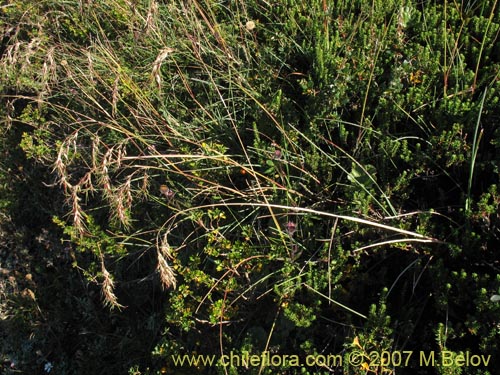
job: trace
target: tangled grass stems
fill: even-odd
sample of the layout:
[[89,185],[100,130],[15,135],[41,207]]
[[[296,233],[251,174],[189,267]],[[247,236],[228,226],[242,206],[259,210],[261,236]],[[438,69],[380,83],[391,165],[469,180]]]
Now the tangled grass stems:
[[373,221],[360,218],[354,216],[340,215],[328,212],[321,211],[304,207],[288,206],[269,203],[260,203],[244,202],[240,203],[228,202],[223,203],[217,203],[206,205],[196,206],[179,212],[171,217],[165,225],[167,232],[174,225],[178,215],[186,215],[189,211],[202,209],[206,209],[220,207],[246,207],[259,208],[257,207],[267,208],[271,207],[277,209],[290,213],[307,213],[315,215],[334,218],[336,219],[349,221],[392,232],[406,235],[411,237],[418,242],[423,242],[442,243],[440,240],[418,233]]
[[[55,178],[66,195],[70,222],[64,227],[84,260],[75,266],[90,281],[99,285],[106,306],[116,307],[131,285],[141,291],[136,299],[141,311],[148,287],[154,301],[144,309],[149,315],[135,326],[140,333],[165,324],[173,331],[158,334],[163,341],[154,354],[160,359],[201,342],[202,349],[296,351],[306,354],[344,345],[355,335],[357,346],[402,349],[412,333],[427,341],[448,306],[463,306],[471,318],[461,335],[472,336],[485,347],[495,339],[488,329],[496,312],[483,293],[494,289],[494,252],[487,249],[497,238],[498,181],[493,153],[499,138],[494,131],[497,71],[482,72],[496,56],[497,4],[473,5],[394,2],[337,2],[289,0],[287,4],[249,1],[217,2],[203,0],[131,2],[105,0],[90,3],[76,2],[29,4],[36,19],[24,36],[16,33],[8,44],[1,64],[13,89],[7,98],[6,124],[20,123],[33,126],[23,137],[24,148],[53,169]],[[303,346],[280,339],[293,334],[304,339]],[[487,271],[470,275],[467,266],[471,263]],[[470,309],[463,300],[479,302]],[[453,252],[437,251],[447,245]],[[318,317],[335,324],[324,325]]]
[[[274,233],[285,248],[288,244],[280,222],[281,211],[344,220],[412,237],[400,241],[437,242],[420,234],[353,216],[340,215],[301,206],[304,195],[299,188],[308,189],[309,180],[319,184],[319,177],[306,166],[304,145],[291,136],[290,128],[309,146],[318,152],[345,175],[350,173],[337,156],[324,150],[316,141],[292,124],[282,123],[279,112],[272,108],[259,88],[252,86],[252,63],[260,64],[257,52],[250,49],[255,45],[255,34],[243,27],[248,14],[243,4],[235,5],[241,17],[233,22],[240,23],[242,50],[234,47],[234,35],[222,31],[223,24],[217,21],[213,9],[203,2],[167,5],[168,12],[160,13],[157,2],[151,1],[147,7],[127,8],[117,4],[115,10],[129,18],[120,25],[135,31],[138,23],[146,28],[147,41],[134,34],[139,48],[127,51],[128,62],[117,47],[125,43],[125,33],[117,27],[110,30],[118,36],[115,41],[107,38],[106,21],[112,18],[112,9],[102,5],[101,13],[91,8],[86,8],[87,15],[94,20],[92,28],[96,36],[85,49],[66,44],[55,50],[48,50],[44,81],[57,88],[64,92],[70,87],[76,94],[67,98],[55,96],[55,101],[39,101],[50,107],[62,123],[73,129],[61,142],[54,167],[61,185],[68,192],[72,202],[73,224],[80,234],[85,234],[85,197],[103,195],[108,205],[110,222],[119,224],[125,232],[134,229],[133,214],[137,199],[153,201],[172,209],[171,216],[164,225],[168,232],[193,211],[217,208],[228,208],[236,223],[227,230],[241,227],[245,220],[233,208],[265,209],[274,226]],[[250,126],[241,124],[255,108],[263,112],[265,118],[274,126],[282,140],[281,148],[285,153],[274,176],[262,171],[262,165],[257,161],[263,150],[256,147],[252,149],[242,135]],[[385,216],[397,217],[397,210],[370,172],[360,161],[333,143],[328,143],[364,172],[381,196],[381,201],[367,186],[357,183],[376,203]],[[184,198],[165,202],[154,195],[156,179],[174,180],[175,188],[184,192]],[[174,286],[175,281],[165,253],[159,246],[157,270],[164,286]],[[241,188],[219,180],[231,175],[233,170],[243,170],[249,181]],[[375,67],[373,63],[363,101],[360,132],[367,133],[363,123]],[[205,145],[211,142],[225,146],[227,135],[236,140],[230,152]],[[328,28],[322,28],[326,51],[330,50]],[[275,204],[276,197],[283,192],[289,205]],[[305,54],[304,48],[289,36],[286,41]],[[193,203],[216,198],[223,203],[203,204]],[[173,23],[163,23],[159,20],[168,13]],[[384,46],[380,44],[374,47],[376,57]],[[281,69],[287,68],[288,62],[281,57]],[[193,232],[187,237],[193,239],[197,235]]]

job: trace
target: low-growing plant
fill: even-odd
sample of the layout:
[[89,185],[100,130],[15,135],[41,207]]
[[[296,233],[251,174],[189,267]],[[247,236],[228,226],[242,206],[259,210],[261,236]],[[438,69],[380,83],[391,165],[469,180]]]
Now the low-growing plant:
[[[59,3],[45,0],[35,4],[24,0],[2,6],[2,24],[7,29],[2,44],[2,114],[5,125],[5,152],[12,156],[2,168],[1,181],[12,181],[16,168],[32,181],[40,180],[29,195],[46,203],[39,216],[63,242],[55,248],[70,254],[53,275],[37,261],[39,295],[12,308],[25,332],[3,348],[10,356],[28,335],[37,316],[48,316],[45,327],[65,337],[73,334],[54,320],[83,322],[68,324],[82,339],[60,345],[51,353],[18,359],[20,368],[68,373],[128,371],[135,374],[181,373],[173,358],[186,354],[263,353],[309,355],[342,353],[357,349],[362,357],[374,350],[476,350],[486,354],[499,336],[495,325],[498,306],[491,299],[499,289],[495,246],[498,241],[498,177],[496,107],[498,100],[498,3],[444,4],[371,1],[339,2],[286,0],[272,4],[262,1],[217,2],[202,0],[164,2],[107,0]],[[195,364],[188,373],[249,374],[332,373],[343,368],[276,366],[211,366]],[[24,195],[16,188],[2,204],[12,217],[27,217],[18,201]],[[348,370],[358,374],[395,372],[400,369],[373,367],[368,359]],[[63,294],[59,275],[65,269],[72,288]],[[58,310],[75,305],[82,311],[65,316]],[[95,358],[94,365],[83,365],[82,357]],[[39,339],[33,345],[49,345],[55,341]]]

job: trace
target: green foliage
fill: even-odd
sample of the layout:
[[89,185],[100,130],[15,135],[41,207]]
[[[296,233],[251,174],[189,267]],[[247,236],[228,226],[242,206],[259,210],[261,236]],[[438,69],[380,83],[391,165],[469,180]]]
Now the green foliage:
[[[16,364],[7,371],[42,372],[52,365],[54,373],[118,373],[311,374],[342,370],[318,364],[298,369],[288,365],[255,367],[196,365],[190,368],[176,368],[171,355],[242,353],[296,354],[301,358],[357,349],[366,360],[349,374],[400,370],[370,367],[370,351],[412,350],[469,351],[493,355],[498,336],[499,288],[497,247],[499,239],[498,103],[500,94],[498,33],[500,24],[497,2],[421,3],[392,0],[338,2],[289,0],[272,3],[259,1],[217,2],[206,0],[160,2],[115,0],[54,2],[9,1],[1,7],[2,41],[2,134],[0,180],[2,215],[13,220],[4,237],[20,243],[11,251],[26,264],[20,272],[2,247],[2,293],[8,296],[0,308],[7,333],[18,332],[2,344],[3,361]],[[53,248],[50,254],[31,256],[42,246]],[[459,373],[461,369],[437,369],[442,373]]]
[[[345,359],[344,371],[355,374],[364,374],[368,372],[382,373],[393,371],[390,359],[386,365],[381,356],[374,356],[373,353],[391,353],[394,347],[392,336],[394,331],[390,328],[391,320],[386,311],[385,296],[383,296],[380,301],[378,306],[374,304],[370,308],[370,312],[363,331],[356,335],[351,342],[346,342],[345,346],[348,352]],[[354,362],[359,364],[359,367],[353,365],[353,361],[348,359],[354,352],[359,359]],[[387,289],[382,292],[387,294]]]

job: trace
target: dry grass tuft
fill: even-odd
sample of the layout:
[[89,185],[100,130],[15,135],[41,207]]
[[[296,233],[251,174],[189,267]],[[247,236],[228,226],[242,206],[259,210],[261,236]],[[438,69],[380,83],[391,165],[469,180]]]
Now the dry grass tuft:
[[157,256],[158,261],[157,268],[157,272],[159,273],[162,284],[166,289],[172,288],[175,289],[176,287],[176,282],[175,275],[173,270],[167,262],[166,258],[171,258],[171,250],[166,240],[166,236],[165,235],[162,244],[158,247]]
[[105,267],[104,259],[101,255],[101,271],[103,276],[102,289],[102,293],[104,298],[105,304],[112,308],[118,308],[120,309],[125,307],[118,303],[117,297],[114,293],[114,282],[110,274]]

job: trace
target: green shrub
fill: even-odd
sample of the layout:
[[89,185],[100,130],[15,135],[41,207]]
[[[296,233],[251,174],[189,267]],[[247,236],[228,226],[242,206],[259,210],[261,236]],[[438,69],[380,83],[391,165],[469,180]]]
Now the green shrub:
[[[445,4],[371,1],[337,2],[288,0],[271,4],[263,1],[227,2],[200,1],[174,2],[108,0],[58,3],[46,0],[35,4],[23,1],[2,6],[2,23],[8,31],[2,43],[4,147],[12,156],[2,168],[2,179],[10,182],[20,166],[31,181],[38,181],[29,194],[33,203],[44,201],[38,220],[54,220],[49,231],[64,241],[56,250],[70,249],[71,259],[61,263],[53,274],[40,268],[45,259],[31,261],[40,269],[38,303],[26,310],[52,322],[38,329],[20,301],[12,306],[24,332],[5,346],[9,357],[33,330],[39,335],[51,329],[66,339],[72,331],[54,323],[69,306],[78,306],[69,326],[83,338],[58,345],[48,358],[45,347],[54,341],[37,339],[42,355],[37,358],[21,357],[19,366],[32,371],[50,363],[60,373],[121,372],[144,374],[184,371],[203,373],[325,373],[335,370],[324,365],[297,368],[283,363],[280,368],[202,365],[176,370],[172,355],[240,353],[296,354],[302,360],[310,355],[343,353],[350,350],[449,350],[493,354],[499,305],[490,299],[500,287],[497,275],[498,212],[497,120],[499,51],[496,43],[500,24],[496,3]],[[2,204],[12,217],[22,218],[23,183]],[[391,371],[395,368],[372,368],[367,360],[349,372],[359,373]],[[71,286],[66,294],[61,287],[63,272]],[[41,182],[55,187],[48,194]],[[96,365],[80,363],[83,356]],[[17,319],[7,318],[13,328]]]

